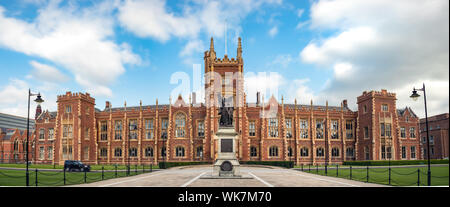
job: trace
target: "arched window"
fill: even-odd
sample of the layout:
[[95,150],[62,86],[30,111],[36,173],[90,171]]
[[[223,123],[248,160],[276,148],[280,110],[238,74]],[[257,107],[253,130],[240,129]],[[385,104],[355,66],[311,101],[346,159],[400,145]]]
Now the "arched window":
[[309,155],[309,149],[306,147],[302,147],[300,151],[300,156],[304,157],[308,157]]
[[132,157],[137,157],[137,148],[133,147],[129,149],[129,156]]
[[198,146],[196,149],[196,156],[202,158],[203,158],[203,147],[202,146]]
[[291,157],[293,156],[293,149],[290,147],[288,147],[288,156]]
[[185,115],[182,113],[177,113],[175,117],[175,136],[178,137],[185,137]]
[[18,143],[19,145],[18,140],[15,140],[14,143],[14,151],[17,151],[18,149],[18,145],[19,147]]
[[354,149],[352,147],[348,147],[346,150],[346,156],[350,158],[354,157]]
[[251,146],[250,149],[250,156],[253,157],[257,157],[257,148],[255,146]]
[[277,146],[273,146],[269,148],[269,156],[272,157],[278,157],[278,148]]
[[319,157],[324,157],[324,149],[321,147],[320,147],[316,149],[316,156]]
[[145,156],[148,157],[153,157],[153,148],[151,147],[147,147],[145,150]]
[[114,156],[117,157],[121,157],[122,155],[122,149],[120,148],[115,148],[114,152]]
[[184,157],[185,155],[185,151],[184,147],[180,146],[176,147],[176,157]]
[[107,157],[107,148],[101,148],[100,151],[100,157]]
[[339,148],[335,147],[333,148],[332,149],[332,157],[339,157],[340,155],[340,153]]

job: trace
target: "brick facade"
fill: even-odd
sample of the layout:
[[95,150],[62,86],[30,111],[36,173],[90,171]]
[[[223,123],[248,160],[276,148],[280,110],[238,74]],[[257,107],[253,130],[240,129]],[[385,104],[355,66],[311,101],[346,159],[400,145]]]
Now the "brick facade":
[[[403,121],[404,114],[414,114],[408,109],[402,116],[396,108],[396,98],[394,93],[390,93],[385,90],[365,92],[358,98],[358,111],[349,110],[346,99],[338,106],[317,106],[312,102],[308,105],[288,104],[273,97],[266,101],[258,99],[257,103],[247,103],[244,89],[242,47],[239,39],[236,58],[217,58],[212,38],[210,50],[205,52],[205,103],[193,102],[191,96],[187,99],[180,96],[173,101],[169,99],[169,105],[159,105],[157,99],[154,105],[143,105],[127,107],[125,102],[122,107],[113,107],[108,101],[104,110],[94,109],[95,99],[88,94],[68,92],[64,95],[58,96],[58,109],[54,117],[48,117],[53,113],[45,112],[36,119],[36,131],[54,129],[55,137],[53,141],[46,138],[38,143],[38,147],[44,146],[46,150],[50,145],[54,151],[53,159],[45,159],[41,162],[62,164],[65,159],[74,159],[95,164],[128,164],[155,164],[162,161],[213,161],[217,156],[218,147],[214,135],[219,126],[218,104],[223,96],[231,98],[234,108],[234,126],[239,135],[239,140],[235,150],[239,160],[284,161],[294,161],[298,164],[339,163],[348,160],[366,160],[366,149],[370,160],[387,159],[387,154],[382,152],[382,147],[390,146],[392,159],[401,159],[401,146],[407,146],[410,150],[412,145],[417,149],[416,158],[407,155],[406,159],[421,159],[420,146],[418,134],[418,118],[414,115],[408,123]],[[417,138],[400,139],[400,126],[415,126]],[[390,134],[381,136],[380,123],[389,124]],[[368,127],[369,135],[365,138],[364,127]]]
[[[449,155],[449,113],[444,113],[436,116],[428,117],[429,128],[430,146],[430,159],[448,159]],[[425,118],[420,119],[420,133],[421,143],[423,146],[422,154],[425,159],[427,158],[427,146],[426,135],[427,137],[426,129]]]

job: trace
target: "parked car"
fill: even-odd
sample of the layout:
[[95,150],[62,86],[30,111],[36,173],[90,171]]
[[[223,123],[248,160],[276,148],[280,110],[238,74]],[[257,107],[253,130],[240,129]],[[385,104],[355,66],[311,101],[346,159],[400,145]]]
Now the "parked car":
[[64,170],[66,171],[73,172],[71,171],[85,172],[83,171],[89,172],[90,170],[90,165],[83,164],[81,161],[71,160],[66,160],[64,163]]

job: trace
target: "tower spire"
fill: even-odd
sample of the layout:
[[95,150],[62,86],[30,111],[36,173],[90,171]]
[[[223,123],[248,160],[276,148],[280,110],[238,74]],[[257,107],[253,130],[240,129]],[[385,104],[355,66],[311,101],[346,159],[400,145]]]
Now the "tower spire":
[[238,60],[241,59],[242,55],[242,48],[241,41],[241,37],[239,37],[238,40],[237,54],[237,58]]

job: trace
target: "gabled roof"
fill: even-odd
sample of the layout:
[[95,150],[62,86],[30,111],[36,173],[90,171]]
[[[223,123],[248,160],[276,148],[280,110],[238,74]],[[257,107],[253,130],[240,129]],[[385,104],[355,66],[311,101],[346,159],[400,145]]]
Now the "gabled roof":
[[405,112],[408,111],[409,111],[409,112],[413,117],[418,118],[418,117],[413,111],[410,107],[406,107],[403,109],[397,109],[397,114],[400,116],[404,116]]

